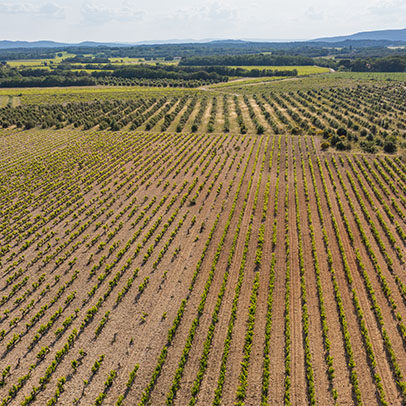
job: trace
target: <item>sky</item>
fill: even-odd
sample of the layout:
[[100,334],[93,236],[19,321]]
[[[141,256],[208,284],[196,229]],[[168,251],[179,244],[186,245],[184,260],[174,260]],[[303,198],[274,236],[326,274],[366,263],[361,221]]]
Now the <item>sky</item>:
[[0,0],[0,40],[51,40],[72,43],[84,41],[123,42],[131,43],[149,40],[194,39],[241,39],[302,40],[327,36],[344,35],[362,31],[406,28],[406,0],[288,0],[283,1],[267,0],[208,0],[204,1],[188,0],[15,0]]

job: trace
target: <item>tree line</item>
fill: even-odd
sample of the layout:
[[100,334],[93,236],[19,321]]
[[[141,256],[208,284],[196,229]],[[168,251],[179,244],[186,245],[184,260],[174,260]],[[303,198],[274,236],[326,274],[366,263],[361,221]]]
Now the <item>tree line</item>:
[[203,81],[213,83],[228,81],[229,77],[297,76],[297,69],[289,70],[254,69],[235,68],[224,66],[205,66],[201,67],[189,66],[163,65],[164,64],[154,65],[143,64],[132,66],[122,66],[106,65],[100,70],[84,71],[76,66],[61,64],[55,69],[50,69],[19,67],[20,68],[6,66],[0,67],[0,87],[33,87],[72,86],[88,86],[100,84],[122,84],[122,78],[129,85],[141,84],[136,80],[171,81],[178,81],[176,86],[188,86],[188,82]]
[[406,56],[396,56],[394,57],[370,58],[342,59],[338,62],[338,66],[342,66],[345,70],[349,70],[355,72],[406,72]]
[[195,56],[183,58],[178,65],[185,66],[214,66],[218,65],[227,66],[294,66],[298,65],[311,66],[315,64],[314,59],[310,57],[294,55],[284,55],[262,54],[253,54],[249,55],[222,55],[200,56]]

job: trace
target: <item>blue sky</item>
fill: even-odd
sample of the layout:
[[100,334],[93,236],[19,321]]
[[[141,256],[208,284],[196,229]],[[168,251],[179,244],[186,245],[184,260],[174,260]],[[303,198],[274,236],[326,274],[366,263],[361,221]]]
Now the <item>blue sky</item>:
[[231,38],[258,39],[309,39],[324,36],[340,35],[377,29],[406,28],[406,0],[289,0],[285,1],[265,0],[222,0],[216,1],[208,0],[204,2],[192,0],[96,0],[0,0],[0,39],[21,40],[37,40],[46,39],[67,42],[79,42],[83,40],[133,42],[147,40],[180,39]]

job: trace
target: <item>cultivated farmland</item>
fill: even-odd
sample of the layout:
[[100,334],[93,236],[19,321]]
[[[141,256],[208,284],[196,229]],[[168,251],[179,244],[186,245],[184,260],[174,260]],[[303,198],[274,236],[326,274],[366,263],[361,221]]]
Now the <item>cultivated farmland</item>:
[[[109,89],[100,93],[91,89],[76,89],[58,97],[75,98],[71,103],[53,103],[55,95],[51,97],[44,90],[31,91],[22,97],[23,103],[19,105],[19,97],[10,97],[9,106],[0,110],[0,126],[6,129],[27,129],[38,127],[45,129],[78,128],[89,130],[128,130],[132,131],[214,133],[251,133],[259,135],[266,133],[301,135],[305,134],[322,136],[325,140],[323,148],[333,147],[339,151],[355,149],[370,153],[382,151],[391,152],[405,148],[406,127],[405,108],[402,102],[406,96],[402,82],[383,86],[360,85],[352,88],[332,88],[307,90],[268,92],[249,94],[225,94],[214,91],[217,87],[195,93],[174,91],[160,94],[155,91],[136,93],[128,91],[116,93]],[[106,98],[89,101],[94,96]],[[4,101],[9,96],[3,96]],[[110,99],[115,96],[119,99]]]
[[[154,93],[116,99],[72,101],[66,104],[47,104],[45,91],[31,95],[42,103],[0,108],[1,131],[0,136],[0,405],[305,405],[401,405],[406,403],[406,283],[405,269],[406,222],[406,161],[403,156],[406,117],[401,103],[405,90],[401,83],[306,90],[270,91],[257,94],[224,94],[217,91]],[[389,138],[393,141],[399,154],[384,154]]]

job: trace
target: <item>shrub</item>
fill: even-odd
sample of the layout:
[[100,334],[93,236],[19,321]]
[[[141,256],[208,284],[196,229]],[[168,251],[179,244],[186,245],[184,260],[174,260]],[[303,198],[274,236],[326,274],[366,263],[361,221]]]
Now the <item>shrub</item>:
[[327,141],[325,141],[321,143],[321,148],[324,152],[325,151],[330,147],[330,143]]
[[386,138],[383,145],[383,150],[387,153],[394,153],[397,151],[396,138],[392,136],[390,136]]
[[346,136],[347,134],[347,130],[341,127],[340,126],[337,130],[337,135],[340,136]]

